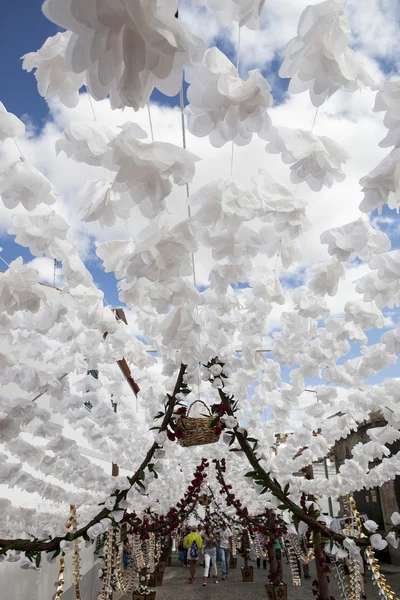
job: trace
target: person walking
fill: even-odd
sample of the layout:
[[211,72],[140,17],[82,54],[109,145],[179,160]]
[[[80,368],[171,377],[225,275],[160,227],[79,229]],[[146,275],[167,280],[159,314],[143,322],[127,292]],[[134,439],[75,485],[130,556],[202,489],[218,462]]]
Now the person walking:
[[[257,536],[258,542],[259,542],[263,560],[263,568],[265,571],[267,566],[266,553],[266,545],[264,533],[258,532]],[[261,564],[261,557],[257,557],[257,568],[260,568]]]
[[191,528],[191,532],[186,536],[184,542],[184,546],[187,550],[187,558],[189,563],[190,569],[189,583],[193,584],[195,580],[197,561],[199,557],[199,553],[203,545],[202,537],[197,533],[197,528],[195,524]]
[[229,566],[230,554],[232,551],[232,532],[225,522],[223,528],[219,531],[218,536],[218,547],[220,551],[221,556],[222,570],[222,580],[228,579],[229,573]]
[[203,582],[203,586],[206,586],[208,575],[209,577],[210,563],[212,563],[214,573],[213,574],[215,584],[219,583],[218,582],[217,561],[217,540],[214,534],[211,526],[207,526],[204,533],[203,537],[204,551],[204,565]]

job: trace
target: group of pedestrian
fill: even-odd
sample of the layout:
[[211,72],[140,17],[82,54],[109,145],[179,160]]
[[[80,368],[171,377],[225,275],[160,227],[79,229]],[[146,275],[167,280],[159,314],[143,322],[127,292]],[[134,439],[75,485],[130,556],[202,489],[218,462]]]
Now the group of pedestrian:
[[204,557],[203,586],[207,586],[207,580],[209,576],[211,567],[213,571],[213,580],[216,585],[218,581],[217,552],[221,560],[222,576],[222,580],[227,579],[229,574],[229,562],[232,549],[232,530],[224,523],[220,530],[215,531],[210,524],[205,527],[193,525],[189,532],[183,531],[180,542],[180,549],[183,554],[183,560],[184,564],[189,564],[190,570],[189,583],[193,584],[195,581],[197,566],[201,551]]

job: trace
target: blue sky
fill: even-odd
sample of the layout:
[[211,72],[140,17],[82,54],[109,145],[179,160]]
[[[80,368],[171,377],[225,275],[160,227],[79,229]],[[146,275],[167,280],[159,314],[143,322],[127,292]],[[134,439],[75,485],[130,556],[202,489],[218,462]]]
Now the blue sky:
[[[7,8],[0,8],[0,45],[2,74],[4,83],[0,95],[0,99],[5,105],[7,109],[29,123],[38,131],[42,128],[49,116],[49,111],[46,101],[38,94],[34,74],[23,71],[21,67],[21,56],[42,46],[47,37],[55,34],[59,29],[45,18],[41,11],[42,0],[22,0],[17,3],[7,3]],[[107,302],[112,305],[119,305],[115,278],[113,274],[105,274],[98,260],[89,260],[88,265],[96,282],[104,292]],[[8,263],[21,255],[26,263],[33,259],[27,249],[17,246],[9,236],[0,236],[0,245],[3,249],[2,255]],[[274,99],[276,105],[284,101],[288,81],[279,80],[276,75],[280,62],[279,56],[275,56],[268,68],[269,79],[274,82]],[[380,222],[380,228],[390,231],[393,248],[400,248],[400,229],[393,228],[393,224],[387,224]],[[167,98],[156,91],[151,98],[155,102],[172,106],[177,105],[179,98]],[[218,45],[232,58],[234,53],[233,46],[222,37],[217,39]],[[289,275],[282,280],[287,287],[295,286],[302,283],[298,274],[295,278]],[[383,58],[380,62],[383,71],[388,72],[393,69],[393,62]],[[369,333],[369,343],[377,343],[381,332],[375,330]],[[384,207],[383,216],[397,219],[396,213]],[[387,371],[384,376],[395,376],[399,374],[397,365]],[[358,347],[354,344],[348,358],[358,355]],[[287,381],[289,373],[284,368],[283,379]],[[321,382],[310,380],[307,384],[314,385]],[[399,311],[395,311],[397,319]]]

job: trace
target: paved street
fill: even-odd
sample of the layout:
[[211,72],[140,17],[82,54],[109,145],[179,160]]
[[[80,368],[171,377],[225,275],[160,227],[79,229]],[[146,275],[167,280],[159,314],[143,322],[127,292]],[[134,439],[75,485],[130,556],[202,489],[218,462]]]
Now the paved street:
[[[167,567],[165,572],[163,585],[156,588],[156,600],[251,600],[267,598],[264,586],[267,581],[266,570],[254,568],[254,583],[242,583],[240,568],[231,571],[229,579],[225,581],[219,580],[218,585],[213,584],[211,577],[206,587],[202,587],[202,568],[198,569],[195,585],[188,584],[189,569],[181,566],[174,556],[172,567]],[[312,579],[303,580],[301,587],[292,587],[289,567],[284,563],[284,578],[288,586],[288,600],[313,600],[311,584]],[[400,596],[400,569],[392,567],[391,570],[395,573],[386,573],[387,581],[395,593]],[[366,577],[366,590],[368,600],[381,600],[376,588],[372,584],[368,571]],[[335,578],[332,574],[331,594],[338,600],[342,598],[337,587]],[[315,574],[314,563],[310,564],[310,573],[313,579]],[[238,566],[242,564],[239,557]],[[220,572],[220,563],[218,567]]]

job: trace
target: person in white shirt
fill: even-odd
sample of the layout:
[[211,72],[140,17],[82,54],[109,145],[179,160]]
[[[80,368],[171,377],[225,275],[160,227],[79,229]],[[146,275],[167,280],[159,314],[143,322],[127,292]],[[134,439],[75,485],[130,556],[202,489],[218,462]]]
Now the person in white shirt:
[[224,527],[219,531],[218,536],[218,546],[220,550],[222,567],[222,580],[226,579],[229,574],[229,566],[230,554],[232,551],[232,532],[230,528],[224,523]]

